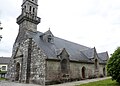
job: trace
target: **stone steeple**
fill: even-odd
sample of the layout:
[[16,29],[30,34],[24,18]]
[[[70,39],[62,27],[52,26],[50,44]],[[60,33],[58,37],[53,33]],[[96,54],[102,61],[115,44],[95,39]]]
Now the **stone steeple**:
[[38,17],[37,16],[38,4],[38,0],[23,0],[23,4],[20,6],[22,6],[22,10],[21,14],[17,19],[17,23],[19,26],[19,31],[20,33],[22,29],[22,31],[25,30],[29,30],[35,32],[37,31],[37,25],[39,24],[41,19]]

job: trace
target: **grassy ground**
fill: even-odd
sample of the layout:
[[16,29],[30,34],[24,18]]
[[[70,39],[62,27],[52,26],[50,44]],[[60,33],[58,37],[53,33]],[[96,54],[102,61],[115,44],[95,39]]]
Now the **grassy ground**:
[[112,81],[111,79],[108,79],[100,81],[92,82],[86,84],[78,85],[81,86],[120,86],[117,82],[116,84],[116,81]]
[[4,78],[0,78],[0,80],[7,80]]

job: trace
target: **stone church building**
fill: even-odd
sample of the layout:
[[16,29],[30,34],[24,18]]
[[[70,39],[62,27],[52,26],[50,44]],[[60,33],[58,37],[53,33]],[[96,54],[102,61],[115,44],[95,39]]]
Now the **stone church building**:
[[49,83],[52,82],[62,82],[67,81],[78,80],[96,77],[102,76],[106,76],[106,63],[108,59],[108,54],[107,52],[97,53],[96,48],[91,48],[75,43],[59,38],[54,36],[52,32],[49,30],[44,33],[37,31],[37,26],[40,22],[41,18],[37,17],[38,1],[39,0],[23,0],[22,6],[22,10],[21,14],[17,19],[17,23],[19,26],[19,30],[18,35],[13,46],[12,56],[9,64],[7,78],[13,81],[17,81],[23,83],[32,83],[44,85]]

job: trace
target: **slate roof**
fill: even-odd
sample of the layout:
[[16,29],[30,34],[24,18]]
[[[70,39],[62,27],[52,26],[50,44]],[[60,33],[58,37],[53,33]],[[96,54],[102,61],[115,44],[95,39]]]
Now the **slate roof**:
[[39,37],[43,34],[40,32],[35,33],[37,34],[34,33],[30,33],[31,35],[34,40],[44,52],[48,57],[48,59],[59,59],[55,56],[57,56],[57,53],[61,52],[61,49],[65,48],[68,53],[69,53],[70,57],[69,56],[70,60],[78,61],[80,60],[84,61],[89,62],[91,61],[86,57],[87,58],[82,57],[82,54],[80,54],[81,49],[82,50],[90,49],[90,48],[79,44],[68,41],[57,37],[54,37],[54,43],[43,42],[45,41],[43,40]]
[[94,58],[94,48],[92,48],[82,51],[84,54],[86,56],[90,59]]
[[0,64],[8,64],[10,60],[10,57],[0,57]]
[[[23,41],[23,37],[24,39],[24,41],[27,37],[33,38],[33,39],[39,47],[39,48],[43,50],[43,51],[47,56],[46,60],[47,59],[58,59],[57,56],[58,52],[59,54],[63,48],[65,48],[69,55],[69,59],[72,61],[78,61],[89,62],[93,62],[89,59],[93,58],[94,54],[94,48],[90,48],[79,44],[68,41],[54,36],[54,43],[45,42],[41,37],[47,34],[47,33],[49,34],[51,33],[53,35],[49,29],[48,31],[44,33],[39,32],[39,31],[35,32],[25,31],[27,32],[23,34],[22,33],[20,37],[18,33],[18,36],[16,40],[16,43],[19,43]],[[99,54],[99,57],[102,59],[100,60],[104,60],[100,57],[104,54]],[[27,36],[26,35],[24,34],[27,34]]]
[[109,57],[107,52],[101,52],[103,53],[98,53],[98,57],[102,59],[100,60],[107,61],[108,60],[108,56]]

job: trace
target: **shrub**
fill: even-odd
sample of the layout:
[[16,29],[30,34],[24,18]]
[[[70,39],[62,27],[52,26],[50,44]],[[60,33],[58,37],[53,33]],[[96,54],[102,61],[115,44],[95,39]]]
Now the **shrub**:
[[107,68],[108,74],[109,75],[112,77],[112,80],[115,80],[120,83],[120,47],[118,47],[111,56],[107,64]]

